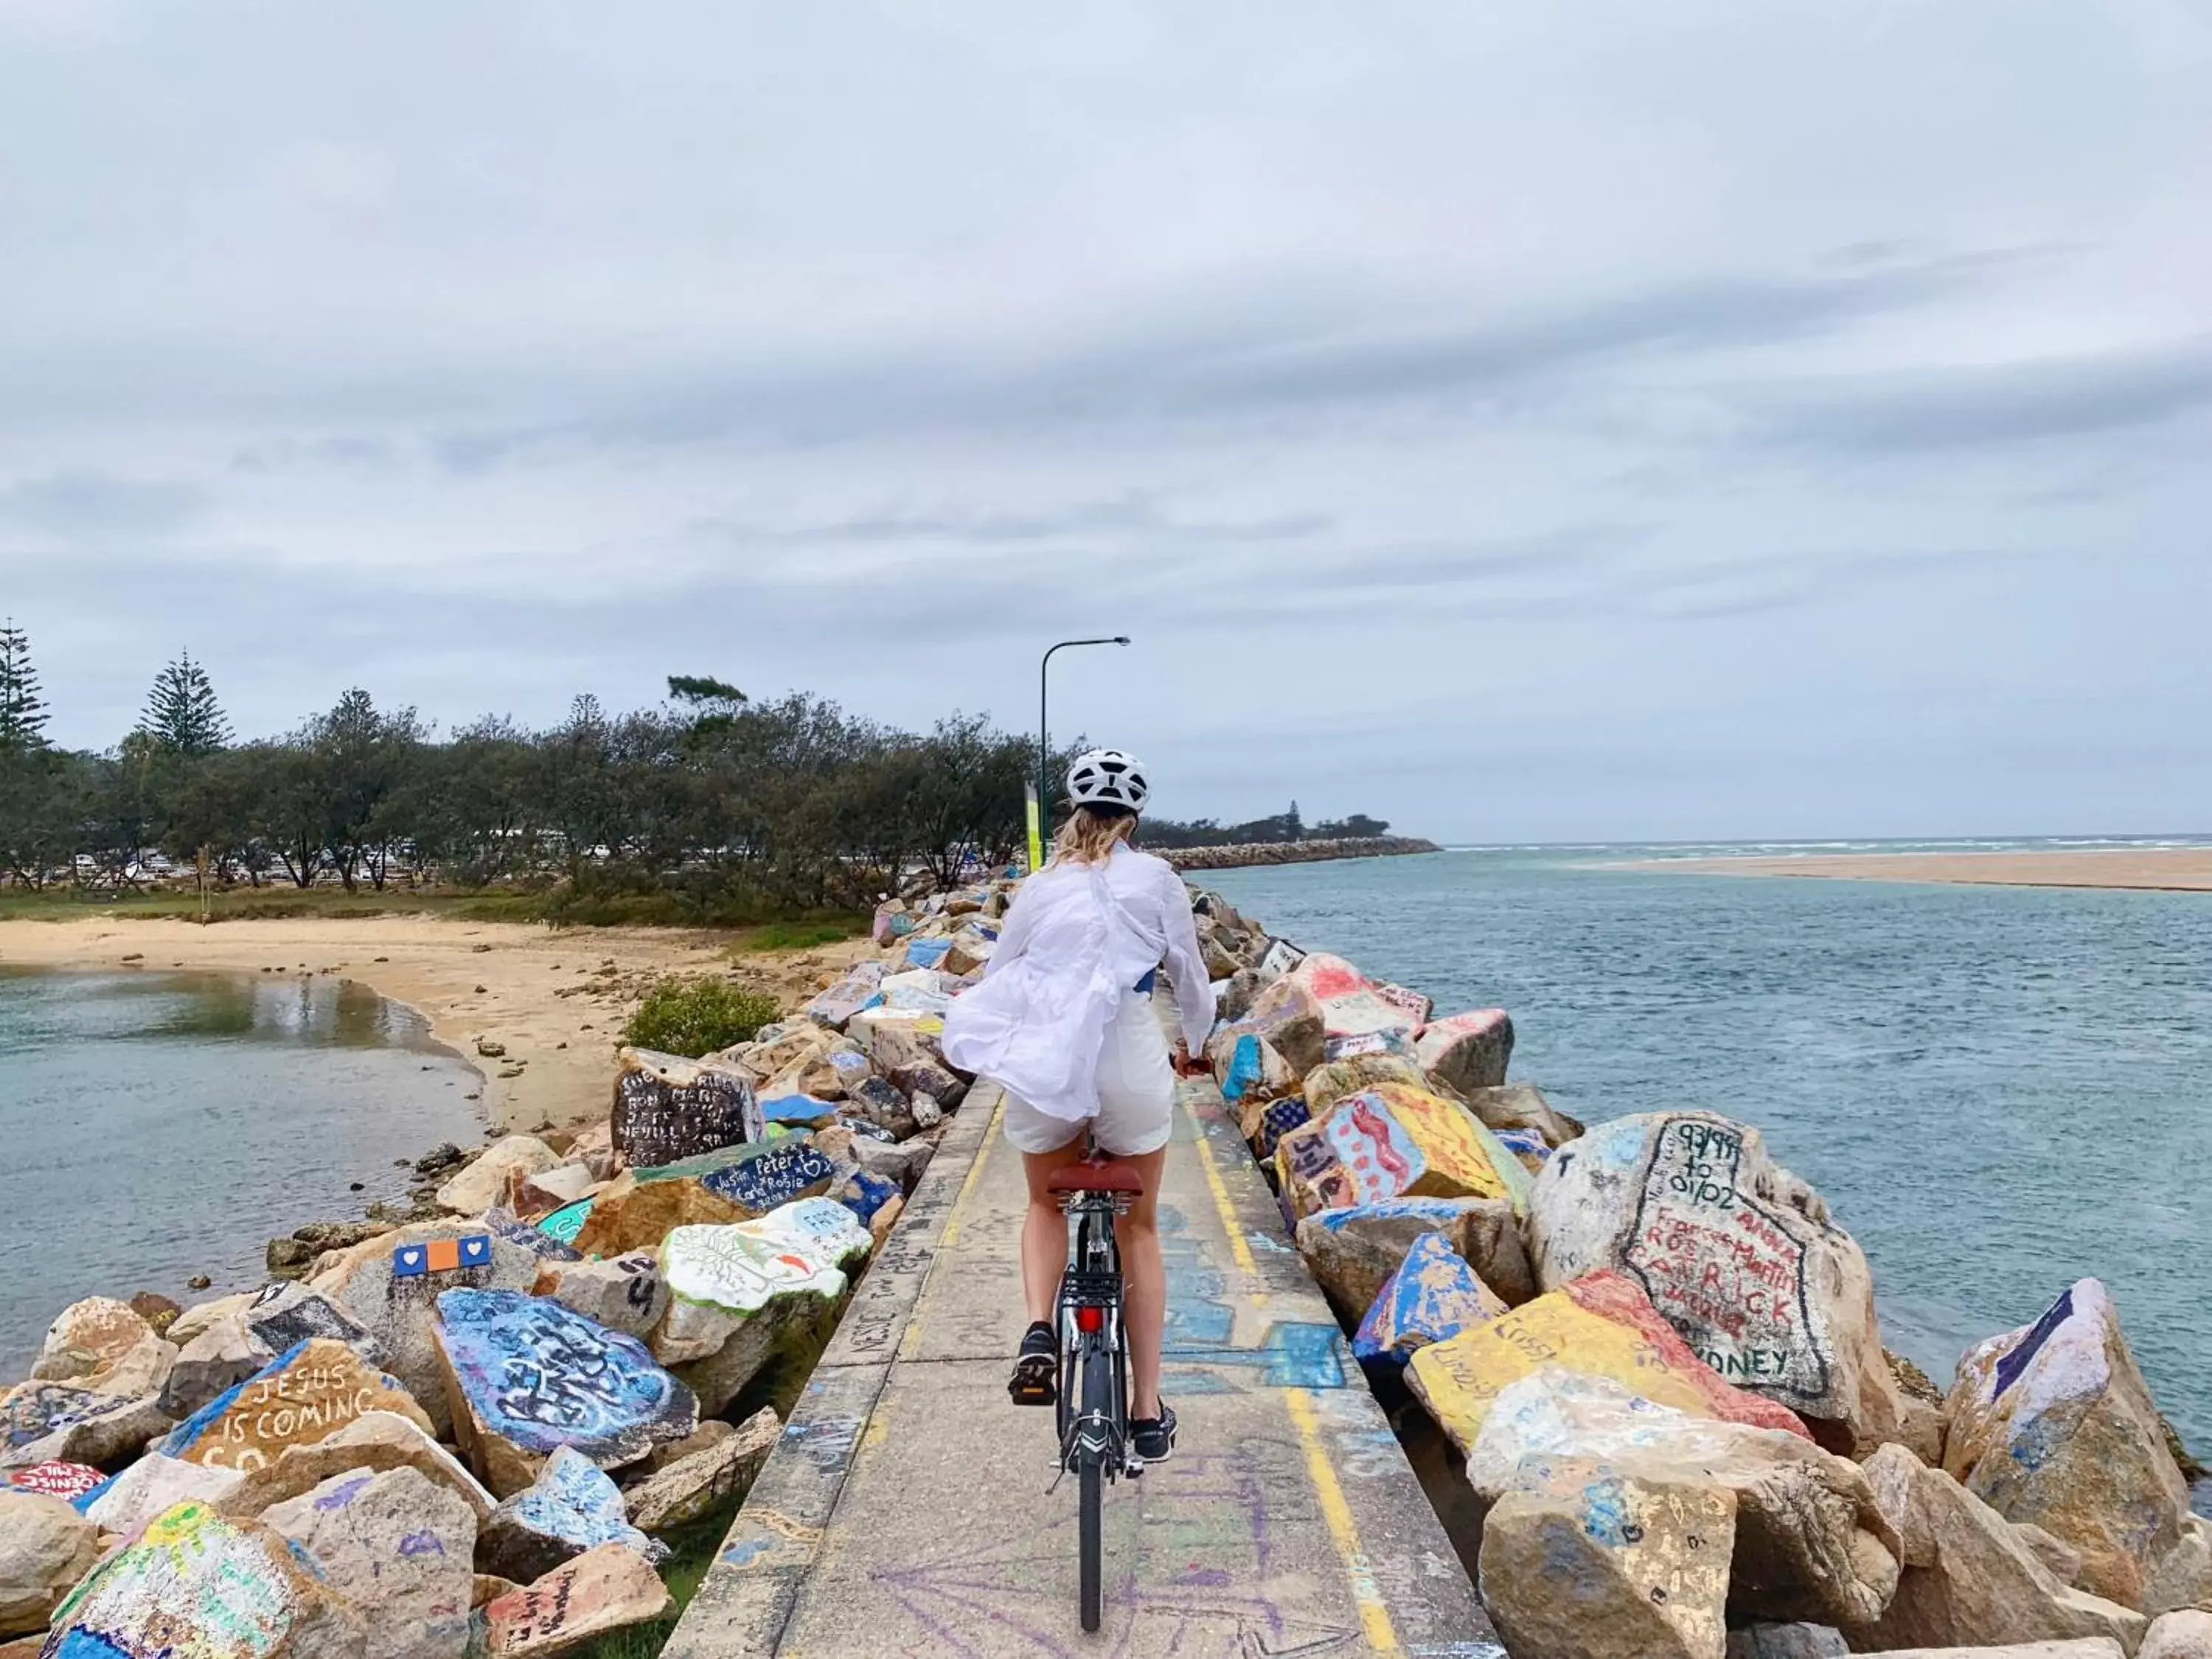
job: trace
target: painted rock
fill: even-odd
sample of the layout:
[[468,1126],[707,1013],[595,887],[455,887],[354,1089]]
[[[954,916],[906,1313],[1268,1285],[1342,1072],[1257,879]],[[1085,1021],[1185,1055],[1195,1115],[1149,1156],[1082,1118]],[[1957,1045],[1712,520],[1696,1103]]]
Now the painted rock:
[[750,1313],[782,1296],[811,1294],[834,1299],[843,1294],[847,1279],[840,1263],[870,1249],[870,1237],[848,1209],[832,1200],[809,1198],[757,1219],[730,1225],[682,1228],[670,1235],[663,1251],[663,1273],[678,1298],[736,1312]]
[[903,969],[938,969],[950,951],[951,941],[948,936],[914,936],[907,939],[902,958]]
[[[1322,1019],[1324,1061],[1352,1052],[1412,1051],[1413,1030],[1419,1024],[1409,1010],[1380,996],[1356,967],[1342,958],[1320,952],[1309,953],[1287,976],[1286,982],[1302,987],[1318,1005]],[[1374,1044],[1355,1048],[1340,1048],[1337,1056],[1328,1054],[1328,1045],[1364,1038],[1381,1039]]]
[[1725,1650],[1729,1565],[1735,1542],[1736,1504],[1734,1493],[1697,1480],[1659,1480],[1626,1476],[1569,1460],[1547,1490],[1510,1492],[1491,1509],[1484,1524],[1480,1563],[1485,1607],[1515,1659],[1719,1659]]
[[303,1495],[272,1507],[262,1517],[264,1524],[307,1553],[331,1589],[353,1601],[368,1626],[368,1652],[377,1659],[456,1659],[467,1647],[474,1583],[475,1517],[465,1501],[410,1467],[380,1473],[364,1468],[336,1474]]
[[997,932],[987,927],[971,925],[953,934],[942,965],[945,972],[963,977],[972,976],[986,965],[996,950]]
[[1412,1064],[1415,1052],[1413,1034],[1408,1027],[1395,1026],[1382,1029],[1328,1034],[1323,1040],[1323,1063],[1331,1063],[1351,1059],[1393,1057],[1402,1059]]
[[606,1328],[641,1338],[652,1330],[666,1310],[671,1293],[659,1272],[656,1252],[641,1249],[605,1260],[544,1263],[532,1293],[551,1298]]
[[829,1194],[865,1223],[870,1222],[883,1206],[901,1197],[899,1186],[874,1176],[854,1165],[846,1171]]
[[383,1356],[373,1334],[344,1310],[308,1285],[289,1281],[274,1281],[252,1296],[239,1316],[264,1355],[264,1363],[311,1339],[337,1340],[354,1350],[367,1364],[380,1364]]
[[1287,978],[1273,982],[1260,992],[1242,1019],[1218,1030],[1208,1040],[1207,1054],[1218,1078],[1224,1073],[1224,1048],[1232,1050],[1237,1038],[1248,1033],[1266,1039],[1291,1073],[1302,1076],[1323,1062],[1323,1030],[1320,1006],[1302,986]]
[[255,1523],[227,1520],[204,1504],[186,1501],[158,1516],[137,1537],[101,1559],[56,1610],[46,1651],[56,1659],[152,1659],[161,1655],[191,1656],[191,1659],[364,1659],[367,1633],[361,1613],[326,1587],[277,1534]]
[[84,1516],[106,1533],[126,1537],[179,1504],[196,1500],[220,1508],[223,1501],[244,1484],[248,1476],[238,1469],[187,1462],[149,1451],[80,1504]]
[[1217,1085],[1224,1102],[1242,1110],[1297,1091],[1298,1078],[1273,1044],[1255,1033],[1244,1030],[1219,1043],[1209,1043],[1209,1062],[1213,1067]]
[[82,1463],[52,1461],[0,1469],[0,1488],[56,1498],[71,1503],[109,1480],[97,1468]]
[[0,1395],[0,1457],[11,1463],[77,1462],[107,1468],[136,1455],[149,1439],[171,1429],[175,1420],[155,1399],[132,1400],[98,1393],[66,1383],[27,1381]]
[[1427,1231],[1439,1231],[1486,1284],[1510,1306],[1533,1300],[1537,1292],[1510,1204],[1500,1200],[1400,1199],[1381,1204],[1322,1211],[1297,1223],[1297,1246],[1340,1317],[1359,1321],[1418,1237]]
[[10,1488],[0,1491],[0,1638],[46,1629],[51,1613],[100,1557],[99,1528],[60,1497]]
[[535,1580],[588,1549],[607,1543],[621,1543],[656,1562],[666,1552],[631,1524],[621,1491],[597,1465],[576,1451],[564,1446],[551,1453],[535,1482],[499,1504],[483,1532],[480,1558],[486,1571],[521,1583]]
[[1434,1013],[1433,1000],[1425,994],[1388,981],[1370,981],[1369,988],[1374,995],[1407,1017],[1411,1026],[1417,1030],[1429,1023]]
[[[507,1207],[495,1206],[483,1213],[483,1231],[529,1252],[541,1261],[573,1261],[581,1258],[570,1242],[592,1204],[588,1196],[548,1211],[537,1221],[526,1221]],[[549,1228],[543,1224],[574,1212],[576,1224],[568,1229],[568,1237],[561,1237],[558,1228]]]
[[588,1552],[530,1585],[495,1598],[482,1607],[485,1652],[489,1655],[545,1656],[565,1651],[600,1633],[659,1617],[670,1606],[670,1597],[653,1568],[641,1554],[619,1544],[607,1544]]
[[1351,1207],[1360,1203],[1360,1193],[1331,1141],[1320,1132],[1322,1125],[1308,1123],[1279,1137],[1274,1155],[1279,1194],[1287,1224],[1294,1230],[1303,1218],[1328,1210]]
[[535,1280],[538,1259],[531,1250],[467,1220],[443,1220],[409,1225],[337,1254],[309,1282],[313,1288],[370,1331],[382,1353],[382,1366],[402,1383],[429,1417],[434,1434],[446,1435],[452,1428],[443,1378],[433,1339],[437,1297],[453,1288],[526,1291]]
[[179,1424],[158,1449],[167,1456],[252,1473],[269,1463],[287,1446],[313,1444],[368,1412],[388,1411],[405,1417],[428,1432],[432,1420],[396,1378],[376,1370],[342,1342],[320,1339],[302,1342]]
[[1947,1406],[1945,1470],[2008,1521],[2039,1525],[2081,1552],[2081,1587],[2130,1606],[2141,1606],[2166,1559],[2183,1547],[2190,1492],[2165,1443],[2160,1418],[2121,1330],[2117,1311],[2100,1281],[2087,1278],[2072,1285],[2033,1323],[1984,1341],[1963,1357]]
[[1689,1413],[1807,1435],[1803,1424],[1770,1400],[1733,1388],[1704,1365],[1641,1296],[1636,1286],[1619,1275],[1605,1274],[1545,1296],[1501,1317],[1414,1352],[1408,1368],[1407,1381],[1432,1416],[1464,1452],[1472,1448],[1500,1390],[1542,1367],[1553,1366],[1616,1381],[1650,1400]]
[[781,1424],[773,1409],[763,1408],[733,1432],[682,1458],[670,1462],[623,1494],[629,1519],[640,1529],[656,1531],[683,1526],[702,1518],[719,1506],[741,1500],[781,1436]]
[[1529,1188],[1528,1175],[1489,1130],[1456,1103],[1419,1089],[1385,1083],[1343,1097],[1321,1119],[1285,1136],[1283,1145],[1310,1138],[1327,1145],[1346,1172],[1354,1203],[1376,1203],[1400,1197],[1503,1197],[1522,1209]]
[[581,1254],[574,1250],[574,1242],[594,1207],[595,1199],[586,1198],[565,1206],[538,1218],[533,1224],[535,1230],[550,1240],[567,1248],[572,1255]]
[[[908,1096],[925,1094],[949,1110],[964,1098],[967,1085],[944,1060],[937,1034],[939,1021],[886,1011],[856,1023],[854,1030],[873,1071]],[[857,1076],[848,1080],[847,1091],[849,1096],[866,1078]]]
[[561,1160],[552,1149],[531,1134],[506,1136],[492,1143],[436,1192],[436,1202],[445,1209],[465,1215],[479,1214],[493,1206],[508,1203],[513,1182],[552,1170]]
[[1312,1118],[1325,1116],[1334,1106],[1349,1095],[1386,1083],[1427,1090],[1427,1079],[1412,1061],[1398,1054],[1373,1054],[1327,1061],[1305,1076],[1303,1086],[1304,1098]]
[[1415,1044],[1415,1056],[1421,1067],[1461,1092],[1504,1085],[1514,1041],[1513,1024],[1504,1010],[1493,1008],[1461,1013],[1428,1023],[1419,1030]]
[[1262,978],[1271,983],[1292,972],[1305,954],[1285,939],[1269,939],[1255,967]]
[[1431,1232],[1417,1238],[1400,1267],[1382,1287],[1354,1335],[1353,1352],[1358,1358],[1406,1362],[1416,1348],[1457,1336],[1466,1328],[1503,1316],[1509,1310],[1441,1234]]
[[826,1156],[808,1145],[774,1147],[761,1155],[706,1176],[702,1182],[708,1191],[733,1204],[750,1216],[760,1216],[797,1199],[825,1193],[836,1177],[836,1169]]
[[1311,1121],[1311,1115],[1304,1099],[1295,1094],[1268,1101],[1246,1111],[1239,1125],[1257,1157],[1271,1158],[1284,1135]]
[[589,1215],[574,1236],[574,1249],[586,1256],[613,1257],[657,1248],[678,1227],[740,1220],[746,1212],[734,1202],[708,1189],[698,1178],[689,1176],[624,1186],[621,1182],[595,1197]]
[[2149,1622],[2142,1614],[2063,1583],[2045,1566],[2022,1534],[1944,1473],[1927,1468],[1903,1445],[1880,1448],[1863,1466],[1877,1502],[1901,1537],[1904,1569],[1895,1594],[1877,1620],[1851,1626],[1850,1633],[1862,1649],[1971,1646],[2056,1639],[2107,1638],[2133,1651]]
[[1757,1131],[1709,1113],[1661,1113],[1622,1118],[1583,1135],[1551,1159],[1535,1180],[1528,1212],[1528,1243],[1540,1284],[1548,1291],[1602,1268],[1632,1277],[1704,1362],[1729,1382],[1766,1395],[1809,1419],[1831,1449],[1863,1455],[1885,1440],[1899,1440],[1932,1457],[1940,1426],[1928,1407],[1910,1414],[1883,1353],[1869,1268],[1856,1241],[1832,1223],[1820,1194],[1768,1157]]
[[505,1497],[532,1485],[548,1455],[567,1445],[604,1468],[618,1467],[643,1458],[656,1443],[681,1438],[697,1426],[698,1405],[691,1392],[659,1366],[636,1338],[608,1329],[559,1304],[514,1291],[454,1290],[439,1297],[436,1341],[446,1370],[457,1440],[494,1493]]
[[1632,1385],[1546,1364],[1500,1392],[1467,1461],[1467,1479],[1480,1499],[1492,1502],[1515,1491],[1553,1492],[1587,1480],[1583,1468],[1651,1481],[1687,1481],[1730,1492],[1737,1500],[1737,1544],[1729,1591],[1729,1611],[1746,1620],[1811,1620],[1841,1626],[1876,1617],[1898,1589],[1903,1542],[1879,1505],[1866,1474],[1855,1463],[1822,1450],[1804,1436],[1687,1413],[1656,1403]]
[[1510,1129],[1493,1131],[1501,1145],[1521,1162],[1522,1167],[1532,1174],[1540,1171],[1550,1157],[1552,1147],[1539,1133],[1529,1129]]
[[805,1006],[804,1015],[826,1027],[842,1029],[858,1013],[878,1004],[881,998],[878,988],[882,976],[881,963],[861,963]]
[[806,1128],[825,1126],[837,1120],[836,1102],[801,1093],[763,1096],[761,1105],[764,1118],[771,1126],[779,1124]]
[[915,919],[908,914],[905,900],[894,898],[880,903],[875,909],[872,921],[870,938],[879,947],[888,946],[899,936],[912,931]]
[[876,1076],[866,1079],[848,1092],[847,1118],[858,1118],[877,1127],[898,1139],[904,1139],[917,1133],[921,1127],[914,1099],[886,1077]]
[[257,1516],[271,1505],[296,1498],[335,1474],[363,1469],[378,1472],[404,1468],[412,1469],[461,1499],[480,1526],[497,1502],[457,1458],[409,1419],[388,1411],[366,1413],[319,1443],[284,1448],[273,1462],[244,1478],[243,1483],[216,1502],[218,1509],[229,1516]]
[[95,1296],[67,1307],[49,1328],[30,1375],[34,1380],[65,1382],[93,1392],[140,1398],[160,1394],[177,1349],[157,1335],[149,1323],[125,1302]]
[[611,1117],[614,1150],[632,1168],[665,1164],[720,1148],[762,1139],[764,1127],[750,1079],[738,1070],[643,1049],[622,1049]]

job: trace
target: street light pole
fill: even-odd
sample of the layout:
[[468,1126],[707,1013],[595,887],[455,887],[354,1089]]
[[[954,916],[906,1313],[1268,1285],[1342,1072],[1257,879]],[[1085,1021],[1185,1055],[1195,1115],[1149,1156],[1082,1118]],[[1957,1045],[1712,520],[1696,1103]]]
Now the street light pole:
[[1030,827],[1031,870],[1040,867],[1042,862],[1043,828],[1048,820],[1050,790],[1050,754],[1048,733],[1048,670],[1053,655],[1061,649],[1079,647],[1109,645],[1126,647],[1132,643],[1128,635],[1067,640],[1054,644],[1043,653],[1040,669],[1040,718],[1037,808]]

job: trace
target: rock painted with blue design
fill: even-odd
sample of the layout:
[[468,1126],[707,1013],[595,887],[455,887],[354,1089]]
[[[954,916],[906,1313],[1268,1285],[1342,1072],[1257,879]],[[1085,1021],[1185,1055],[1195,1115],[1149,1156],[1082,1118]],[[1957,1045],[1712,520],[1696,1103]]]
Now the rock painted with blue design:
[[607,1543],[620,1543],[657,1562],[665,1558],[667,1548],[630,1525],[623,1496],[612,1480],[589,1459],[566,1446],[553,1452],[533,1485],[501,1503],[483,1528],[477,1553],[484,1571],[523,1584],[536,1580],[584,1551]]
[[848,1172],[830,1194],[864,1222],[870,1221],[884,1203],[901,1194],[898,1185],[856,1168]]
[[510,1291],[455,1290],[438,1297],[436,1342],[446,1374],[457,1439],[492,1492],[504,1498],[531,1486],[550,1454],[568,1446],[603,1468],[620,1467],[643,1459],[659,1443],[684,1438],[698,1425],[698,1403],[690,1389],[663,1369],[638,1339],[611,1330],[554,1301]]
[[1417,1237],[1397,1271],[1385,1282],[1355,1334],[1352,1351],[1358,1358],[1402,1364],[1418,1347],[1454,1337],[1468,1328],[1500,1317],[1509,1310],[1441,1233],[1429,1232]]
[[[574,1249],[574,1242],[591,1214],[595,1199],[585,1198],[557,1208],[538,1220],[532,1229],[568,1250],[567,1259],[576,1259],[580,1255]],[[536,1253],[541,1253],[535,1243],[525,1246]]]
[[758,1217],[794,1200],[826,1192],[836,1177],[836,1168],[824,1154],[808,1144],[775,1147],[744,1162],[718,1170],[700,1178],[707,1190]]

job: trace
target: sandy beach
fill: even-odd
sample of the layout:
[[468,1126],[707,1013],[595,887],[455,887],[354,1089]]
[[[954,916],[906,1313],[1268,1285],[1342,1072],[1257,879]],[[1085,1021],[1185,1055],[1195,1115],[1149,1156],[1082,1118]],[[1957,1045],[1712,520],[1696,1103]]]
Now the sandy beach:
[[[0,963],[58,969],[172,969],[240,973],[331,974],[362,983],[421,1012],[437,1040],[462,1056],[483,1077],[483,1104],[489,1123],[503,1129],[564,1124],[608,1109],[618,1030],[652,980],[664,974],[720,972],[796,1006],[866,947],[859,939],[791,952],[732,951],[727,935],[670,929],[552,929],[535,925],[464,921],[407,915],[374,918],[228,921],[205,927],[188,921],[110,917],[0,922]],[[502,1058],[480,1057],[479,1039],[504,1046]]]
[[1796,856],[1744,856],[1644,860],[1619,867],[1666,872],[1790,877],[1921,883],[2212,891],[2212,847],[2101,850],[1827,854]]

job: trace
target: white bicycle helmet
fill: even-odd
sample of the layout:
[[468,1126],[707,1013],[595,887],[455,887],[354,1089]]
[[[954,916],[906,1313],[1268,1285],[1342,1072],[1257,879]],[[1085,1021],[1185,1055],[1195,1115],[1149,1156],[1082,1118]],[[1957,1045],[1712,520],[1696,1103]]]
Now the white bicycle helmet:
[[1073,805],[1120,807],[1141,813],[1149,796],[1149,787],[1141,763],[1128,754],[1112,749],[1096,749],[1082,754],[1072,764],[1066,778],[1067,794]]

